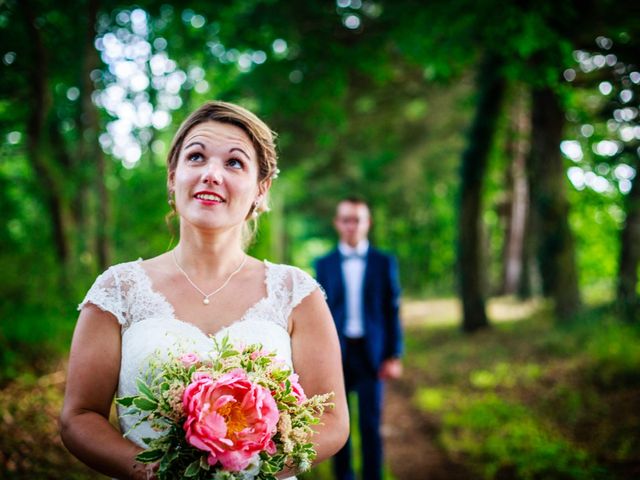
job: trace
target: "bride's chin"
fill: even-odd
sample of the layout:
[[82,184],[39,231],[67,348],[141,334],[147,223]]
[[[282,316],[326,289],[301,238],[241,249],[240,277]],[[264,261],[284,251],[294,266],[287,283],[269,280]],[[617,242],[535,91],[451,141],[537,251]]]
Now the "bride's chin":
[[241,231],[244,223],[244,219],[241,221],[225,221],[218,218],[214,219],[208,218],[186,218],[182,217],[183,226],[203,233],[211,234],[215,234],[237,230]]

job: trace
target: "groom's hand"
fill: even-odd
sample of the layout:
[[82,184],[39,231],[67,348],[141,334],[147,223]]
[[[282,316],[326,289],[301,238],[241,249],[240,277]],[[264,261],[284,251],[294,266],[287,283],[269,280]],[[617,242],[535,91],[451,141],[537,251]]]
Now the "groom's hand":
[[391,358],[383,361],[380,367],[378,374],[379,378],[382,380],[398,379],[402,374],[403,368],[401,360],[398,358]]

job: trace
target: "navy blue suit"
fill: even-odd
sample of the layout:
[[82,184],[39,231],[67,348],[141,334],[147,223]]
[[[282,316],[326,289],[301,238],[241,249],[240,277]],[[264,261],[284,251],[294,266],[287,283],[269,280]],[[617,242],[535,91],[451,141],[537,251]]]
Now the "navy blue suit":
[[[402,352],[402,334],[399,316],[399,302],[400,290],[397,265],[394,258],[369,246],[365,259],[366,263],[362,289],[362,317],[365,335],[359,340],[348,339],[344,334],[347,310],[345,282],[342,271],[342,256],[337,249],[316,261],[316,277],[326,293],[327,301],[337,328],[341,346],[347,393],[354,390],[358,396],[359,423],[362,445],[363,480],[376,480],[382,477],[382,442],[380,434],[380,425],[382,410],[382,383],[377,375],[383,360],[399,357]],[[350,480],[355,478],[352,467],[350,440],[334,459],[334,468],[338,480]]]

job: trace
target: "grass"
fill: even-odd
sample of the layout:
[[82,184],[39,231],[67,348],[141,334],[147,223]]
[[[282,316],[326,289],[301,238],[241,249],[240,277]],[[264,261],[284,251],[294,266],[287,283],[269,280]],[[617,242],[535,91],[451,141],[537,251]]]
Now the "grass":
[[407,335],[408,367],[415,393],[414,404],[440,427],[439,444],[453,457],[469,465],[481,478],[548,479],[595,479],[636,478],[640,461],[640,414],[636,412],[640,399],[640,327],[619,322],[613,311],[606,308],[592,308],[568,324],[557,327],[546,309],[542,309],[525,320],[495,324],[492,329],[467,337],[451,326],[411,327]]

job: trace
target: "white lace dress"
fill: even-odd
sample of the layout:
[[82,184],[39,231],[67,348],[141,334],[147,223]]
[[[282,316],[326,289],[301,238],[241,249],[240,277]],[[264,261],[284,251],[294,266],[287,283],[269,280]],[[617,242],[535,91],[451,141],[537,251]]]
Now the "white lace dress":
[[[141,260],[114,265],[99,276],[78,308],[90,303],[114,315],[121,326],[121,363],[117,396],[133,396],[136,392],[136,379],[144,375],[148,368],[149,359],[158,352],[178,354],[188,352],[204,354],[211,350],[214,341],[196,326],[176,317],[173,307],[163,295],[153,289],[151,280],[141,265]],[[266,350],[274,351],[278,357],[292,367],[291,340],[287,329],[289,317],[292,311],[301,301],[318,287],[316,281],[305,272],[295,267],[273,264],[265,260],[265,272],[266,296],[249,308],[241,318],[216,333],[217,339],[227,334],[232,342],[242,344],[261,343]],[[159,435],[145,423],[129,431],[136,421],[135,417],[123,415],[125,408],[118,406],[118,416],[122,432],[128,432],[128,438],[144,448],[143,438]]]

